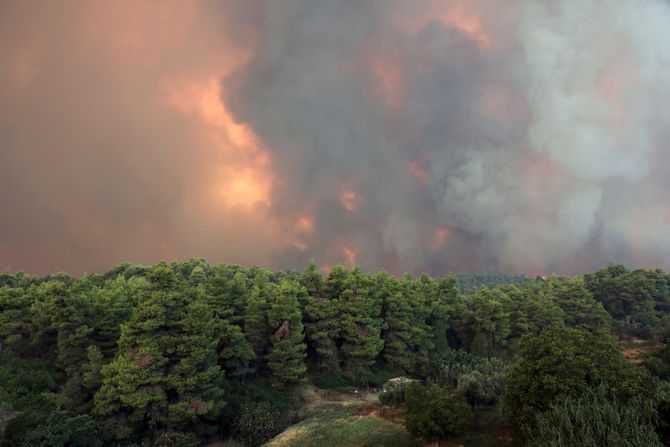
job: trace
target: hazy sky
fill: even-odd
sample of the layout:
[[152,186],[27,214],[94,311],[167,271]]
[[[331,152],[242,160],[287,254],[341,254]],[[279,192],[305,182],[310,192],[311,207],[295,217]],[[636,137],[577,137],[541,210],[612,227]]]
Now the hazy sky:
[[277,268],[302,267],[312,257],[326,268],[338,263],[399,272],[498,271],[529,274],[582,272],[616,261],[632,266],[670,267],[670,155],[670,3],[666,0],[605,1],[601,0],[244,0],[202,1],[0,0],[0,267],[42,274],[62,270],[73,274],[106,270],[121,262],[147,263],[192,257]]

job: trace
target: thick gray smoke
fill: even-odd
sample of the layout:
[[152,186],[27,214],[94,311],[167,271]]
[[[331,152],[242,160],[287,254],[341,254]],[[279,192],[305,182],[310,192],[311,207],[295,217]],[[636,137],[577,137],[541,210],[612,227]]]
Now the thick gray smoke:
[[498,271],[533,274],[543,272],[575,273],[618,261],[633,266],[670,266],[670,178],[667,174],[670,113],[670,5],[667,0],[608,1],[600,0],[367,0],[257,0],[213,2],[195,0],[165,4],[126,2],[112,11],[102,3],[64,2],[52,11],[42,3],[0,3],[0,61],[12,69],[0,74],[1,227],[0,264],[40,271],[66,268],[75,271],[105,268],[123,260],[150,262],[162,257],[204,256],[211,260],[301,268],[310,257],[328,266],[341,262],[401,272]]
[[[262,29],[251,62],[225,82],[226,98],[238,118],[251,124],[273,152],[278,175],[288,181],[277,191],[276,212],[281,215],[297,214],[311,206],[316,214],[317,231],[300,260],[326,253],[342,237],[359,249],[359,262],[369,268],[382,264],[402,269],[431,271],[489,269],[530,273],[545,271],[569,272],[618,261],[636,265],[670,262],[668,235],[670,212],[664,168],[667,164],[667,108],[670,90],[670,9],[664,1],[611,2],[574,0],[510,2],[506,11],[491,2],[375,2],[293,0],[289,2],[260,2],[257,28]],[[338,182],[353,181],[363,204],[355,214],[337,206]],[[433,229],[444,227],[448,233],[438,248],[432,240]],[[426,189],[407,166],[427,170]]]

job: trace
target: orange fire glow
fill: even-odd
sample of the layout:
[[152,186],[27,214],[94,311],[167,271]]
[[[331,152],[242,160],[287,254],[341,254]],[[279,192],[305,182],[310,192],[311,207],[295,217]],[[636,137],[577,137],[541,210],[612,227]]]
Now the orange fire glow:
[[421,14],[414,15],[412,19],[405,17],[401,17],[398,24],[401,28],[408,32],[414,33],[431,21],[438,20],[446,26],[451,26],[470,36],[480,49],[487,49],[493,46],[493,40],[484,28],[479,11],[476,10],[477,6],[473,2],[466,0],[454,0],[445,5],[446,2],[436,1],[425,8]]
[[477,11],[473,10],[474,7],[473,2],[463,1],[458,1],[454,2],[450,2],[446,11],[439,16],[440,20],[445,24],[450,25],[467,34],[475,41],[480,48],[488,48],[492,46],[492,41],[489,35],[484,30]]
[[212,140],[226,156],[228,163],[221,168],[222,183],[215,188],[229,207],[252,207],[258,204],[269,206],[273,179],[269,155],[254,132],[246,125],[236,122],[221,99],[221,91],[216,78],[211,78],[202,83],[189,82],[169,91],[168,102],[180,112],[197,114],[208,129]]
[[388,63],[376,58],[372,68],[377,81],[375,88],[378,94],[383,98],[387,105],[396,110],[401,108],[404,101],[404,93],[402,73],[397,64]]
[[449,235],[449,229],[446,227],[440,227],[435,230],[434,235],[433,242],[431,246],[431,251],[435,252],[439,251],[444,245]]
[[355,212],[359,207],[361,203],[361,199],[360,196],[356,190],[350,187],[346,186],[342,186],[339,193],[338,198],[340,202],[345,209],[350,212]]
[[428,171],[416,162],[411,162],[409,165],[409,171],[418,181],[422,185],[427,185],[429,175]]
[[345,263],[347,266],[352,267],[356,266],[357,262],[358,251],[346,241],[342,243],[340,248],[341,252],[344,257]]
[[315,230],[314,216],[310,215],[302,215],[296,220],[295,227],[300,233],[309,234],[313,233]]

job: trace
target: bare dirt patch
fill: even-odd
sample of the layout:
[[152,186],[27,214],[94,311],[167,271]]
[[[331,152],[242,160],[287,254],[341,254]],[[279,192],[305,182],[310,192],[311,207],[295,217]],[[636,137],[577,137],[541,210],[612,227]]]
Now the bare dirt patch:
[[651,340],[647,340],[636,337],[630,340],[625,340],[619,341],[619,346],[624,355],[625,358],[635,364],[639,364],[645,361],[650,355],[663,349],[665,345],[659,341]]

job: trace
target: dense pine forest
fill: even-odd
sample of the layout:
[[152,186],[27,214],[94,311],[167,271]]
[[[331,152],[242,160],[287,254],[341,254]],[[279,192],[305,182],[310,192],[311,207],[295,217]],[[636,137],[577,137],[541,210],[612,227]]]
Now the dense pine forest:
[[656,446],[670,441],[670,276],[661,270],[628,270],[617,264],[581,277],[522,278],[497,275],[396,277],[382,271],[372,274],[339,266],[324,275],[313,262],[303,271],[274,272],[235,265],[211,265],[200,259],[153,266],[121,265],[106,273],[73,278],[61,273],[45,277],[5,273],[0,276],[0,429],[6,446],[198,446],[217,441],[229,445],[259,446],[299,419],[305,386],[332,389],[379,390],[379,406],[404,409],[406,430],[419,442],[446,441],[473,426],[483,411],[493,412],[514,434],[516,445],[549,446]]

